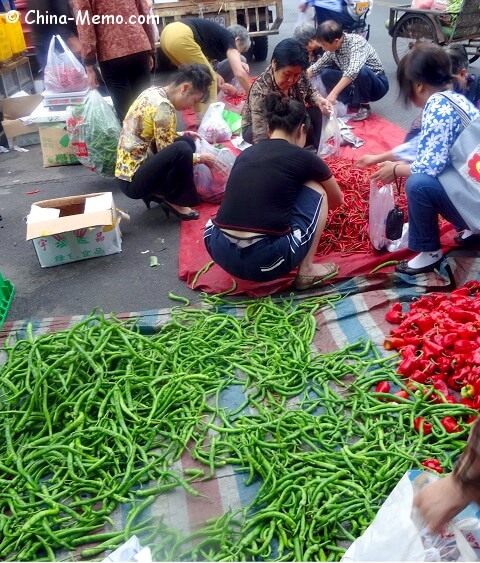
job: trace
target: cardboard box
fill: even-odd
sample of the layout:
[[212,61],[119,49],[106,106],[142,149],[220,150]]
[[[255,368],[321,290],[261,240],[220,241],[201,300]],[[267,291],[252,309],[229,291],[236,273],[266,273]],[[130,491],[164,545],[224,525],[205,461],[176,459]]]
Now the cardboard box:
[[20,119],[29,115],[42,101],[42,96],[38,94],[34,95],[22,95],[22,96],[0,99],[0,104],[3,114],[2,126],[7,138],[9,147],[13,148],[14,145],[19,146],[27,146],[39,143],[38,126],[35,124],[27,125]]
[[112,192],[105,192],[40,201],[32,204],[30,212],[27,218],[27,231],[26,240],[32,240],[41,266],[48,267],[121,252],[121,234],[119,226],[121,214],[117,214],[113,200]]
[[79,162],[73,150],[68,132],[66,132],[66,123],[54,123],[40,126],[39,130],[41,149],[42,147],[43,163],[44,167],[49,167],[78,164]]

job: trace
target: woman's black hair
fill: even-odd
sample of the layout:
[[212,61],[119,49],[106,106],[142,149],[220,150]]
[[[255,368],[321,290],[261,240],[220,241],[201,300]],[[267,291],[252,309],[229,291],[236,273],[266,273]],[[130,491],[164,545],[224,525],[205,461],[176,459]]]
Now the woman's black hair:
[[468,69],[469,64],[468,55],[465,46],[462,44],[450,44],[444,49],[449,56],[451,61],[451,70],[452,74],[458,74],[464,69]]
[[208,67],[206,65],[198,63],[181,65],[178,69],[173,78],[173,83],[176,87],[185,82],[191,82],[193,90],[204,94],[204,99],[207,97],[208,91],[212,83],[213,79]]
[[292,135],[303,123],[307,131],[310,126],[310,118],[306,110],[305,105],[297,100],[284,96],[279,92],[271,92],[265,96],[265,103],[267,120],[270,131],[274,131],[276,128]]
[[397,79],[399,87],[399,97],[406,106],[411,102],[414,94],[414,86],[419,83],[428,85],[439,88],[447,87],[452,81],[450,56],[440,46],[432,43],[423,43],[414,45],[400,61],[397,70]]
[[289,38],[279,42],[275,48],[272,55],[272,61],[275,61],[277,70],[288,66],[300,66],[303,70],[307,69],[309,65],[308,52],[305,46],[295,39]]

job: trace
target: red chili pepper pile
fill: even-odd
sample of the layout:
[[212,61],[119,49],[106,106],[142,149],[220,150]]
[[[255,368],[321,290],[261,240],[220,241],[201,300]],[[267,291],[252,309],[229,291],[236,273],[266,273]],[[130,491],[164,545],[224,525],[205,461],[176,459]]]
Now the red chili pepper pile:
[[[431,385],[444,396],[444,400],[451,402],[460,402],[469,407],[480,410],[480,282],[473,280],[448,294],[440,293],[431,293],[422,297],[410,305],[409,310],[404,313],[400,303],[395,303],[386,315],[386,320],[398,326],[390,332],[390,336],[384,341],[384,347],[388,350],[399,350],[401,359],[398,370],[401,375],[416,383]],[[454,417],[447,417],[440,421],[447,432],[455,432],[459,429]],[[456,398],[452,391],[460,393],[460,399]],[[425,425],[422,432],[428,433]]]
[[[343,254],[360,253],[368,253],[373,251],[369,237],[369,199],[371,175],[378,168],[374,166],[363,169],[357,169],[353,160],[337,157],[329,157],[325,160],[341,188],[344,195],[345,203],[334,211],[329,213],[327,224],[320,241],[318,251],[324,255],[334,252],[340,252]],[[405,212],[407,208],[404,189],[401,193],[398,203]]]

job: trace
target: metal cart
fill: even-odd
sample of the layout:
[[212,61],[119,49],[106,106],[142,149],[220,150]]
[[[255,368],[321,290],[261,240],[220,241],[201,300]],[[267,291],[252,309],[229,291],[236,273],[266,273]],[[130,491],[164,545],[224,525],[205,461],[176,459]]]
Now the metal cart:
[[397,64],[404,54],[418,42],[432,42],[443,46],[454,42],[464,44],[467,50],[470,64],[480,57],[480,0],[463,0],[462,6],[459,13],[415,9],[410,6],[391,7],[388,28],[389,33],[392,37],[392,49],[394,58]]

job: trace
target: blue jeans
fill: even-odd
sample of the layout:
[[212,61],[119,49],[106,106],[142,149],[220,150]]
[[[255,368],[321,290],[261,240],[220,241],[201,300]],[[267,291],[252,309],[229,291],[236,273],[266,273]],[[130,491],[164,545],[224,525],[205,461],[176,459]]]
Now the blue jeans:
[[408,207],[409,235],[409,249],[422,252],[435,251],[440,249],[440,234],[438,222],[438,213],[456,227],[462,229],[468,228],[465,222],[451,201],[437,178],[421,173],[415,173],[408,178],[406,184],[406,192]]
[[[363,66],[354,81],[339,94],[338,100],[345,104],[356,104],[367,103],[379,100],[385,96],[389,89],[388,79],[384,73],[377,75],[370,68]],[[322,71],[320,75],[328,93],[330,92],[343,76],[343,72],[337,69],[327,68]]]
[[238,278],[251,281],[264,282],[278,279],[290,272],[302,262],[310,249],[315,237],[323,198],[319,193],[307,186],[302,186],[299,190],[293,209],[290,223],[291,231],[284,235],[260,235],[249,241],[244,239],[239,240],[225,233],[208,220],[204,234],[204,240],[207,251],[215,262],[228,273]]

